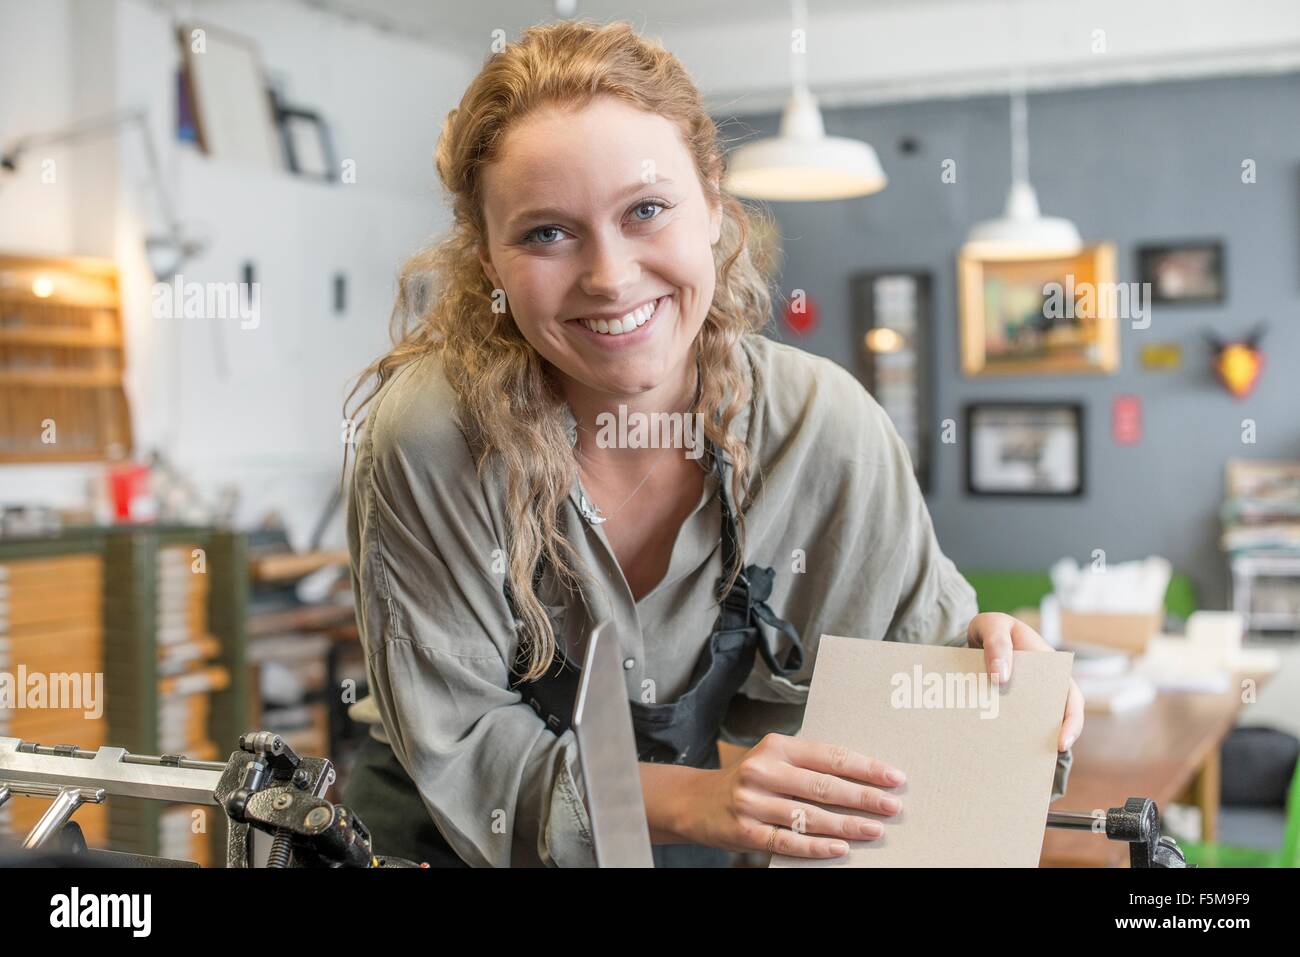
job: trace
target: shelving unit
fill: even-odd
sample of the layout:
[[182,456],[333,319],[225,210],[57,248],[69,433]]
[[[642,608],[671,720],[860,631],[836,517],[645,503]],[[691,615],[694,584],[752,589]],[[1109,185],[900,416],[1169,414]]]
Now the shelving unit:
[[1300,556],[1237,555],[1231,559],[1233,609],[1244,616],[1249,632],[1282,632],[1300,636]]
[[[241,534],[199,527],[125,526],[66,531],[55,537],[0,541],[0,580],[10,583],[2,593],[10,616],[2,668],[66,672],[84,670],[103,674],[103,718],[54,722],[59,712],[14,710],[0,733],[46,744],[72,744],[91,749],[107,744],[144,754],[179,754],[198,759],[225,760],[248,727],[250,698],[244,625],[248,594],[246,542]],[[150,801],[115,798],[106,807],[84,807],[76,816],[91,846],[212,863],[224,861],[225,817],[211,807],[166,806]],[[7,803],[12,819],[0,822],[11,835],[27,832],[46,805],[42,801],[16,798]]]
[[[47,743],[74,743],[88,750],[108,744],[103,711],[106,705],[104,682],[93,677],[104,673],[103,616],[104,594],[104,557],[93,538],[75,536],[41,547],[15,549],[0,541],[0,669],[11,681],[12,700],[0,700],[0,735]],[[46,802],[14,798],[0,806],[0,833],[19,835],[29,832],[46,808]],[[52,703],[67,703],[62,694],[58,702],[45,695],[39,705],[26,699],[28,675],[68,675],[65,686],[77,693],[81,707],[49,708]],[[89,844],[103,847],[109,838],[108,812],[104,805],[86,804],[76,817]]]
[[125,364],[117,270],[111,262],[87,258],[53,259],[4,255],[0,260],[0,410],[0,462],[82,461],[124,456],[132,447],[131,422],[122,381]]

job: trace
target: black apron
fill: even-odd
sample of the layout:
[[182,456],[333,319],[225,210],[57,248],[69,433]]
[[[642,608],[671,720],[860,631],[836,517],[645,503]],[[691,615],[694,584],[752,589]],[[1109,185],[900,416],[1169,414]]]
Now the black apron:
[[[721,454],[713,448],[713,464],[720,486],[722,576],[719,580],[720,613],[696,663],[687,690],[672,703],[630,702],[639,761],[715,769],[721,765],[716,739],[729,705],[752,671],[757,651],[774,675],[788,676],[803,667],[803,647],[795,627],[776,616],[766,603],[772,592],[775,570],[748,564],[725,595],[721,589],[741,560],[735,523],[727,498]],[[437,866],[465,866],[435,826],[416,788],[390,747],[368,736],[350,779],[344,801],[371,830],[376,854],[407,858]],[[570,728],[581,669],[558,649],[553,664],[542,678],[515,686],[555,735]],[[733,856],[724,850],[692,844],[652,846],[655,866],[727,867]],[[776,638],[769,640],[763,623],[781,633],[790,643],[783,662],[778,662]]]

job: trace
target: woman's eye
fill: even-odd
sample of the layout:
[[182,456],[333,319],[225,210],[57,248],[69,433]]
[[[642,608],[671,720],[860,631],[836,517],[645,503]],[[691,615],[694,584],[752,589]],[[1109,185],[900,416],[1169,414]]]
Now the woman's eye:
[[[635,217],[642,221],[648,221],[658,215],[658,212],[664,208],[663,204],[656,202],[645,202],[636,207],[633,212]],[[653,210],[647,215],[640,215],[644,210]]]
[[[556,226],[541,226],[531,230],[523,236],[522,241],[525,245],[555,245],[564,235],[564,230]],[[632,208],[632,213],[637,222],[648,222],[656,218],[662,212],[670,207],[667,203],[655,200],[641,203]]]
[[[525,237],[525,242],[541,245],[547,245],[554,244],[562,234],[562,230],[557,227],[551,226],[543,226],[530,231]],[[555,239],[551,240],[542,238],[544,236],[551,235],[554,234]]]

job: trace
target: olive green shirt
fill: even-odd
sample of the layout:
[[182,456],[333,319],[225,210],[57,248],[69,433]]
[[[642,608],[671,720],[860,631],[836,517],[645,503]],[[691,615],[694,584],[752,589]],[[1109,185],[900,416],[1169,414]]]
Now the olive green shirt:
[[[503,590],[508,531],[502,476],[495,471],[480,479],[458,417],[455,398],[435,356],[425,356],[402,367],[374,398],[359,440],[348,502],[348,536],[359,627],[367,658],[371,696],[352,706],[353,717],[372,723],[372,735],[390,744],[419,789],[434,822],[456,852],[473,866],[591,865],[594,861],[573,732],[555,735],[509,685],[519,636]],[[854,377],[833,362],[755,335],[741,344],[753,397],[729,427],[748,447],[759,479],[745,516],[746,561],[777,570],[769,606],[798,629],[806,649],[803,668],[789,679],[773,676],[760,655],[718,732],[723,740],[751,746],[767,732],[798,733],[821,634],[851,635],[870,640],[965,645],[968,622],[977,612],[974,591],[941,552],[905,446],[882,410]],[[701,498],[680,529],[665,576],[652,591],[635,602],[602,528],[582,518],[578,481],[564,507],[563,526],[583,561],[582,596],[569,607],[549,575],[540,588],[566,653],[580,661],[584,635],[603,618],[619,643],[629,698],[669,703],[683,693],[719,612],[714,592],[721,570],[719,482],[709,471]],[[1059,760],[1054,795],[1062,792],[1070,755]]]

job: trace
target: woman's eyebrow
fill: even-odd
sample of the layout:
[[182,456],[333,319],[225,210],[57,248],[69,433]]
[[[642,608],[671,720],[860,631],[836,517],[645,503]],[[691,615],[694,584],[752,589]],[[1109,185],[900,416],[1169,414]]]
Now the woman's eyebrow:
[[[553,206],[532,208],[516,214],[508,220],[507,230],[512,231],[530,221],[551,218],[566,218],[569,214],[565,209]],[[616,201],[620,201],[632,194],[650,189],[659,185],[672,185],[673,179],[666,177],[656,177],[653,181],[649,182],[638,181],[630,185],[617,194]]]

